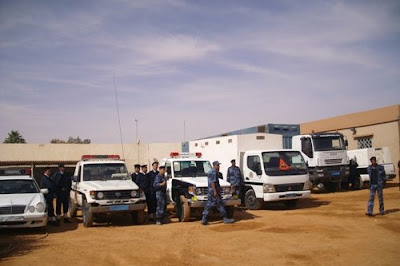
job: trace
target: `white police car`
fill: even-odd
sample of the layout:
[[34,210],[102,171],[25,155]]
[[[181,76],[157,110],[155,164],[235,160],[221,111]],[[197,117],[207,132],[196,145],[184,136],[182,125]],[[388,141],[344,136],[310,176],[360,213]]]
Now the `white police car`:
[[47,223],[48,214],[46,208],[46,202],[43,194],[49,193],[47,189],[40,190],[38,185],[34,179],[29,176],[0,176],[0,228],[11,228],[34,227],[44,227]]

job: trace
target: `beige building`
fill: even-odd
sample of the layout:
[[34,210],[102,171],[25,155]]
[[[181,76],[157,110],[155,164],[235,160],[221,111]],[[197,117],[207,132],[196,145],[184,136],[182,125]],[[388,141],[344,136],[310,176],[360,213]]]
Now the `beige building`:
[[382,147],[389,147],[392,157],[393,162],[396,168],[397,176],[398,174],[397,163],[400,159],[400,105],[395,105],[382,108],[339,116],[300,124],[300,129],[302,134],[314,132],[333,132],[337,131],[343,134],[347,139],[349,143],[348,150],[371,147],[377,148]]
[[153,161],[160,161],[164,158],[169,156],[170,152],[181,150],[181,143],[156,143],[154,144],[124,144],[123,147],[119,144],[0,144],[0,168],[12,168],[19,169],[30,168],[33,172],[34,177],[37,179],[41,176],[44,167],[49,166],[55,169],[59,163],[64,163],[66,167],[66,171],[71,174],[73,172],[75,165],[80,159],[82,155],[99,155],[112,154],[118,155],[125,160],[129,171],[133,171],[133,165],[137,163],[141,164],[145,164],[150,166]]

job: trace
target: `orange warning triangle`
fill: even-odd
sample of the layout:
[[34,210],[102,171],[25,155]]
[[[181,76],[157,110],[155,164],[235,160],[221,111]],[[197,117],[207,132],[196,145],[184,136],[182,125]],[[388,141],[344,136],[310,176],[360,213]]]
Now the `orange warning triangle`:
[[279,164],[279,170],[289,170],[291,169],[289,165],[281,158],[280,157]]

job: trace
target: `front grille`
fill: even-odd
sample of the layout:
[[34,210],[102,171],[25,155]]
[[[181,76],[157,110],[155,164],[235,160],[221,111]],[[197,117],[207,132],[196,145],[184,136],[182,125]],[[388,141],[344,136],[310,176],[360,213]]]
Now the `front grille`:
[[23,214],[25,210],[26,206],[24,205],[14,205],[12,206],[8,206],[0,207],[0,215],[18,214]]
[[131,198],[131,194],[130,196],[131,191],[105,191],[104,194],[104,199],[127,199]]
[[342,163],[342,159],[325,159],[325,164],[340,164]]
[[295,191],[302,191],[304,187],[304,183],[295,183],[293,184],[289,184],[275,185],[275,191],[278,192]]

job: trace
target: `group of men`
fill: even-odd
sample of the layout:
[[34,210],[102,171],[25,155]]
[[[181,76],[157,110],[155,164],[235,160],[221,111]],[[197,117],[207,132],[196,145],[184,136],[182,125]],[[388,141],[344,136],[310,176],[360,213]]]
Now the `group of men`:
[[[49,223],[56,226],[60,225],[61,217],[61,208],[63,211],[63,221],[66,223],[72,223],[67,216],[69,205],[69,197],[71,189],[71,178],[65,174],[64,164],[58,164],[58,171],[53,175],[51,175],[51,169],[48,167],[45,168],[44,173],[40,181],[41,188],[45,188],[48,189],[48,193],[44,195],[47,203],[48,215],[49,219]],[[56,197],[56,215],[55,217],[53,201]]]

